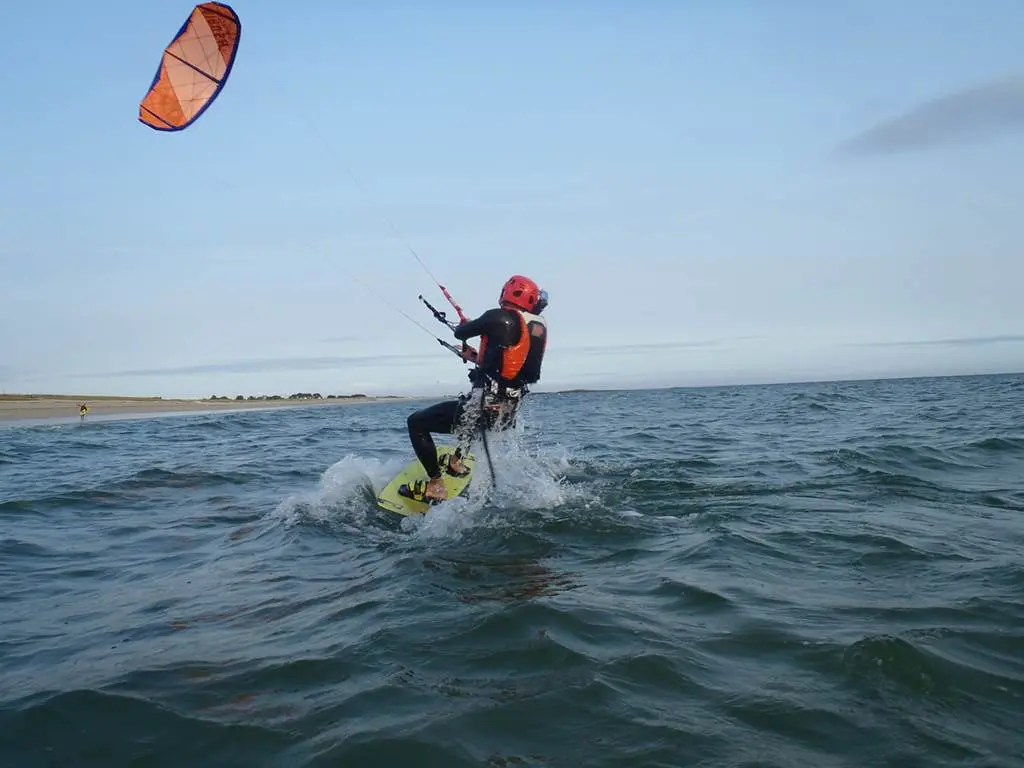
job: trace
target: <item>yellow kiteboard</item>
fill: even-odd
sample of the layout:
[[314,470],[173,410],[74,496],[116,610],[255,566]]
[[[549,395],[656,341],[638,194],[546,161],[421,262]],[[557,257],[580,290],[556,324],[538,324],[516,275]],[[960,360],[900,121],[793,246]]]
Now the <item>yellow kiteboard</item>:
[[[425,482],[429,479],[419,459],[414,459],[381,491],[377,498],[378,507],[402,515],[422,515],[433,505],[402,495],[399,491],[403,485],[412,488],[417,481]],[[472,478],[475,465],[475,457],[471,454],[463,455],[463,462],[469,472],[464,476],[451,475],[447,470],[448,457],[454,452],[456,446],[446,445],[438,445],[437,450],[439,463],[442,470],[442,476],[448,495],[448,499],[452,499],[462,494],[468,487]]]

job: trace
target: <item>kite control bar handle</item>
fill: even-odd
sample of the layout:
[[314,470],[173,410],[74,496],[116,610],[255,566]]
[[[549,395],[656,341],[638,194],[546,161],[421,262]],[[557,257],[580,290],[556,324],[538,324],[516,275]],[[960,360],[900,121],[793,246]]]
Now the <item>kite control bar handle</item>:
[[[473,347],[463,341],[461,350],[454,345],[439,339],[438,340],[441,344],[455,353],[465,362],[475,362],[479,352]],[[424,296],[419,295],[419,299],[431,312],[436,319],[445,325],[451,330],[455,330],[457,324],[447,319],[446,313],[437,309],[426,300]],[[449,299],[458,312],[463,323],[467,321],[461,309],[449,296]]]

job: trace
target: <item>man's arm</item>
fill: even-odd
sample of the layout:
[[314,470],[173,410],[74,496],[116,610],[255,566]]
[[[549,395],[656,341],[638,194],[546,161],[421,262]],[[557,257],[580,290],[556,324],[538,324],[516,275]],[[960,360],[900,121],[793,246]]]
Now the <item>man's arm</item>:
[[470,338],[484,334],[502,339],[506,338],[510,327],[508,313],[498,308],[491,308],[477,318],[458,325],[453,331],[455,338],[464,341]]

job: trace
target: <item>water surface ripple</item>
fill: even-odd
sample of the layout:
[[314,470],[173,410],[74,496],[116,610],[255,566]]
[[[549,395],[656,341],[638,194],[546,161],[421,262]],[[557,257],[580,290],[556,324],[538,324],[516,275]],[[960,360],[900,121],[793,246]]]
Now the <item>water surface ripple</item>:
[[15,766],[567,766],[928,766],[1024,766],[1024,376],[991,377],[540,395],[530,401],[517,434],[495,441],[496,484],[482,470],[473,493],[414,520],[398,520],[374,508],[373,495],[410,457],[404,418],[419,402],[0,426],[0,764]]

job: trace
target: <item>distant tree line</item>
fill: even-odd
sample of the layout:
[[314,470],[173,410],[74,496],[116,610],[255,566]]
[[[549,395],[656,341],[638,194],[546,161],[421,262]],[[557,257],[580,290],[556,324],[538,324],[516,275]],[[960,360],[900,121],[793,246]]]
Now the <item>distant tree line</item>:
[[295,400],[345,399],[354,398],[363,398],[368,397],[364,394],[336,395],[330,394],[325,397],[318,393],[294,393],[285,398],[280,395],[265,395],[253,396],[255,395],[244,396],[240,394],[234,397],[213,395],[208,399],[212,401],[247,401],[280,400],[284,399]]

